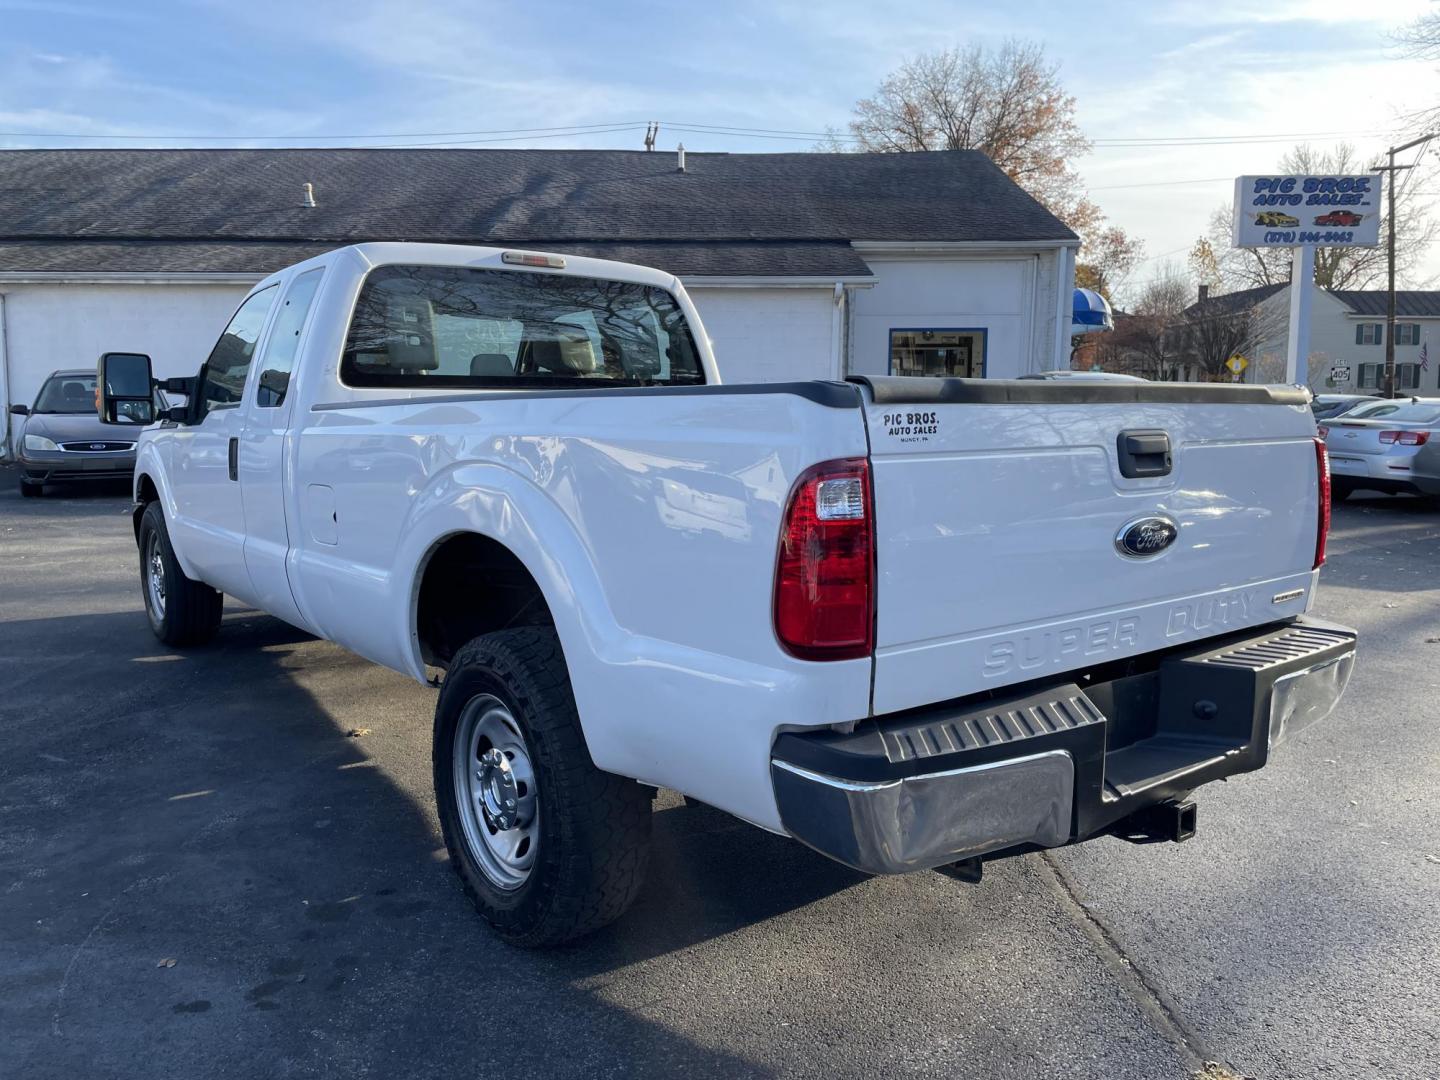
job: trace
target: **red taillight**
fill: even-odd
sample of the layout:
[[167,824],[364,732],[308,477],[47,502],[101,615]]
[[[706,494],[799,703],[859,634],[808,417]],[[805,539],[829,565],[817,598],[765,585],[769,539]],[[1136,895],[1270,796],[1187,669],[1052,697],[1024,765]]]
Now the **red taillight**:
[[809,660],[853,659],[871,654],[874,643],[874,553],[869,465],[865,458],[825,462],[804,472],[792,492],[783,521],[774,595],[774,624],[778,639],[789,654]]
[[1317,467],[1319,504],[1315,555],[1313,569],[1319,569],[1325,561],[1327,540],[1331,519],[1331,479],[1327,448],[1323,439],[1317,437],[1314,441]]
[[1395,444],[1415,446],[1424,445],[1428,441],[1429,431],[1397,430],[1387,430],[1379,432],[1379,441],[1385,445]]

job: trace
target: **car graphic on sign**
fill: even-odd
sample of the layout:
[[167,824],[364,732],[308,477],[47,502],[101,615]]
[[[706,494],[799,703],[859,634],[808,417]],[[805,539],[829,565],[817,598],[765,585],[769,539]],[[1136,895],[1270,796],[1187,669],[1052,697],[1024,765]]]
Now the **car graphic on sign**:
[[1255,221],[1258,226],[1273,228],[1293,228],[1299,226],[1299,220],[1293,216],[1277,211],[1266,211],[1256,215]]
[[1332,227],[1354,227],[1359,225],[1363,219],[1362,215],[1346,210],[1336,210],[1314,218],[1314,225]]

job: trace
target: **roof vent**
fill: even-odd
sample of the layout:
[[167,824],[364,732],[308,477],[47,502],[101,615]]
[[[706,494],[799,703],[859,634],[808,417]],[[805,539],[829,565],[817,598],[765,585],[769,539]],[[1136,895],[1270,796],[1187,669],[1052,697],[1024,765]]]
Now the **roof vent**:
[[314,208],[317,204],[314,195],[314,187],[313,183],[307,182],[303,186],[303,196],[302,205],[307,208]]
[[681,172],[686,172],[685,148],[682,143],[677,146],[678,160],[677,170]]

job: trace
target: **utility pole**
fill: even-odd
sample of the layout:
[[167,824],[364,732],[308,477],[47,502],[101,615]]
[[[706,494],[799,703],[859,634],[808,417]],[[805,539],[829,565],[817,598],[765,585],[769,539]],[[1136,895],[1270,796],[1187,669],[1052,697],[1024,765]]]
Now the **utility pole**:
[[1396,154],[1426,143],[1437,136],[1432,132],[1399,146],[1391,147],[1388,152],[1389,165],[1373,167],[1372,171],[1386,173],[1388,218],[1387,252],[1388,260],[1388,286],[1387,317],[1385,329],[1384,397],[1395,398],[1395,361],[1394,340],[1396,320],[1396,238],[1396,175],[1398,171],[1413,168],[1414,165],[1395,165]]

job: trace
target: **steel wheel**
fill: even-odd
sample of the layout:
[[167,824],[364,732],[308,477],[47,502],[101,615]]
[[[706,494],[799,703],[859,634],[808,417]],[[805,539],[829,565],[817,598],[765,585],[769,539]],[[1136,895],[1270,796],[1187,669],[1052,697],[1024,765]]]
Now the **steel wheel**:
[[144,557],[145,579],[145,595],[148,612],[153,623],[158,626],[163,622],[166,609],[166,582],[164,561],[158,534],[152,532],[148,538]]
[[456,804],[467,847],[484,874],[497,888],[509,891],[524,885],[535,862],[539,839],[540,809],[533,768],[527,743],[508,707],[494,695],[479,694],[468,702],[455,729],[453,779]]

